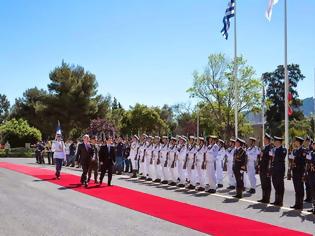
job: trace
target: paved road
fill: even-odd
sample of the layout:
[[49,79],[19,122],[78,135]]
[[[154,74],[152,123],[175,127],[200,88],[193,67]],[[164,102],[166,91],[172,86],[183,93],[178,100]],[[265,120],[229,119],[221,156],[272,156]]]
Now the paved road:
[[[35,178],[0,168],[0,213],[1,217],[0,224],[0,235],[122,235],[203,235],[196,231],[137,212],[70,190],[59,190],[57,185],[36,180]],[[212,195],[179,189],[130,179],[126,176],[114,176],[113,183],[120,186],[187,203],[267,223],[310,233],[315,233],[315,217],[304,212],[300,213],[287,208],[294,200],[294,193],[292,183],[286,182],[285,208],[279,208],[257,203],[256,200],[261,197],[260,192],[253,196],[248,195],[243,199],[238,201],[230,196],[235,192],[229,192],[223,189]],[[35,167],[40,167],[35,164],[33,159],[7,159],[0,160],[16,163],[25,164]],[[63,168],[63,172],[80,175],[80,170],[73,168]],[[53,166],[43,165],[44,168],[53,169]]]

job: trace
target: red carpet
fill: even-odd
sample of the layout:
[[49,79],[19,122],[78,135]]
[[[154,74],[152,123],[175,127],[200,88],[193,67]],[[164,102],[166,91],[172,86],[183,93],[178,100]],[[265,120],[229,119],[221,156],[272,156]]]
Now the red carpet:
[[0,168],[4,168],[28,175],[86,194],[127,208],[183,226],[205,233],[213,235],[251,235],[260,236],[274,235],[272,236],[281,235],[289,236],[296,235],[311,235],[305,233],[291,230],[252,220],[215,211],[164,198],[117,186],[109,187],[100,187],[92,186],[87,189],[76,186],[79,182],[80,178],[77,176],[69,174],[63,174],[61,180],[54,180],[54,172],[50,170],[2,162],[0,162]]

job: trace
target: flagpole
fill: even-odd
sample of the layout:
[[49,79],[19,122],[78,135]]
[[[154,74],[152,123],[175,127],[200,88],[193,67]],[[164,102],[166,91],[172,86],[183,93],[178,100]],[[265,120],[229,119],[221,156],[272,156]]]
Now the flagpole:
[[262,78],[262,146],[264,146],[264,142],[265,130],[265,85],[263,80],[263,76]]
[[237,70],[238,70],[237,65],[237,18],[236,20],[237,16],[236,11],[237,10],[236,5],[237,0],[235,0],[234,17],[234,87],[235,105],[234,111],[235,119],[235,137],[237,140],[238,136],[238,87]]
[[288,70],[287,61],[287,0],[285,0],[284,5],[284,48],[284,62],[285,82],[285,92],[284,96],[285,102],[285,146],[287,149],[288,151],[289,145],[289,121],[288,110],[289,106],[288,102],[289,86]]

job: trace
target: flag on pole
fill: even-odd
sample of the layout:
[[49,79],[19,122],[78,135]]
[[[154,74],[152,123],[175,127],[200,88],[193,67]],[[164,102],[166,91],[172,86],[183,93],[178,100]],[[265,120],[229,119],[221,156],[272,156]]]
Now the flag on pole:
[[274,5],[278,3],[278,0],[269,0],[268,6],[266,11],[265,15],[269,22],[270,20],[271,22],[272,13],[272,9]]
[[230,27],[230,19],[235,16],[235,0],[230,0],[228,4],[228,6],[225,12],[225,16],[223,18],[223,30],[222,28],[221,33],[226,40],[228,39],[228,31]]
[[62,134],[61,127],[59,119],[58,122],[56,130],[56,135],[61,135]]

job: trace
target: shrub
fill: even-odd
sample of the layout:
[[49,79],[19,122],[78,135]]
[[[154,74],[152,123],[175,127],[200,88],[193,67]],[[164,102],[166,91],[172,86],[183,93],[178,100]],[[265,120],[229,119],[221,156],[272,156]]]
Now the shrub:
[[9,142],[12,148],[17,147],[24,147],[26,142],[27,143],[35,143],[40,140],[41,140],[41,133],[38,129],[29,126],[28,122],[22,119],[16,120],[17,119],[13,119],[8,121],[7,121],[2,125],[0,126],[1,142],[4,143]]

